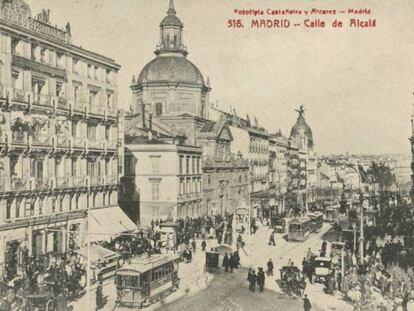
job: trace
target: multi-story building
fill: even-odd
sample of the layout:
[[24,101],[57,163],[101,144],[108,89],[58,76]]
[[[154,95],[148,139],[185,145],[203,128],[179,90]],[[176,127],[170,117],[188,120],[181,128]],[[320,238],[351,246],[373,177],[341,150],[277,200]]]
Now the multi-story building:
[[[125,155],[124,182],[122,195],[128,203],[134,202],[134,198],[139,198],[139,207],[137,201],[135,205],[139,213],[138,218],[141,225],[146,226],[150,224],[152,220],[176,219],[190,217],[199,217],[202,213],[202,151],[200,147],[185,145],[185,139],[153,129],[153,124],[150,117],[149,127],[126,126],[125,133]],[[134,212],[134,205],[129,205],[130,211]],[[132,123],[138,124],[140,122],[132,119]]]
[[314,147],[314,143],[312,131],[310,127],[306,122],[304,115],[304,110],[302,105],[299,110],[296,110],[299,115],[295,124],[292,128],[290,134],[290,139],[298,148],[298,159],[299,161],[298,174],[292,174],[297,176],[298,180],[298,199],[299,209],[303,210],[307,209],[308,201],[314,201],[314,189],[316,181],[316,176],[317,164],[316,155],[313,151]]
[[237,155],[233,154],[230,149],[233,138],[228,125],[224,117],[221,117],[218,122],[210,121],[206,122],[201,130],[198,138],[203,150],[203,214],[208,215],[217,214],[234,213],[239,206],[244,205],[249,201],[249,163],[247,159],[243,159],[241,152]]
[[48,12],[44,11],[36,17],[32,17],[30,7],[21,0],[4,1],[0,16],[0,207],[0,268],[10,277],[19,270],[23,255],[33,257],[43,255],[64,253],[68,248],[80,246],[82,240],[76,238],[76,230],[85,230],[85,217],[87,208],[97,209],[108,208],[106,213],[117,219],[117,191],[119,176],[118,170],[117,95],[117,73],[120,67],[114,60],[71,44],[72,35],[69,23],[64,30],[51,25]]
[[285,210],[285,196],[287,191],[288,183],[287,175],[288,165],[288,142],[287,138],[283,136],[280,131],[275,134],[270,136],[269,140],[270,162],[270,169],[269,180],[271,191],[274,195],[273,202],[270,203],[271,206],[275,206],[277,213],[283,213]]
[[269,202],[271,197],[269,191],[269,135],[264,128],[260,127],[256,118],[251,122],[249,116],[245,119],[238,117],[235,110],[231,113],[225,112],[211,105],[210,110],[210,117],[217,119],[223,117],[228,121],[229,127],[233,137],[231,148],[231,152],[235,154],[241,153],[244,158],[249,160],[250,188],[250,202],[254,213],[268,210]]

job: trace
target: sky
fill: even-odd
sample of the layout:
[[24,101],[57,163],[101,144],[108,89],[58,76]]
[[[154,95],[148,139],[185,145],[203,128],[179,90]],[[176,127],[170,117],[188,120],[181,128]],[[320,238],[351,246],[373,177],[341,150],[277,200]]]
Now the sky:
[[[205,79],[209,76],[211,85],[210,102],[218,103],[221,109],[229,111],[230,106],[238,111],[238,115],[254,117],[270,132],[280,130],[288,135],[297,117],[295,110],[302,104],[306,108],[305,117],[313,132],[316,151],[321,154],[340,153],[410,153],[408,138],[411,134],[411,118],[414,100],[414,31],[414,0],[186,0],[174,0],[177,15],[184,24],[184,42],[189,52],[187,58],[199,68]],[[118,80],[120,107],[127,110],[131,102],[130,86],[133,74],[137,76],[144,65],[155,57],[153,53],[159,40],[159,24],[166,14],[169,0],[26,0],[35,15],[43,8],[51,10],[51,23],[62,27],[69,21],[72,27],[72,40],[74,44],[115,59],[122,66]],[[279,29],[256,29],[249,27],[252,16],[238,16],[233,13],[234,9],[309,9],[342,10],[366,8],[371,10],[371,15],[354,16],[361,19],[376,19],[377,27],[369,29],[352,29],[348,27],[349,16],[290,16],[291,23],[300,22],[307,18],[325,20],[329,25],[333,18],[342,19],[347,26],[342,29],[325,28],[319,29],[308,29],[304,27]],[[240,19],[246,26],[242,29],[227,28],[228,19]],[[287,17],[271,16],[270,19]],[[266,15],[257,18],[270,18]]]

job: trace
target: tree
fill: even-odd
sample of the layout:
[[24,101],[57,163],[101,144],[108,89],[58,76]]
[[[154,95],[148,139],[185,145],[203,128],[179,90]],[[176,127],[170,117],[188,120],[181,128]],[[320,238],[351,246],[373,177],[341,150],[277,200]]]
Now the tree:
[[[370,182],[368,181],[364,181],[364,179],[368,179],[372,182],[379,184],[380,190],[385,190],[392,186],[396,181],[395,177],[392,173],[390,167],[385,165],[386,164],[382,163],[379,164],[373,161],[370,167],[369,167],[366,172],[360,165],[359,167],[363,180],[361,181],[366,182]],[[366,178],[363,178],[365,174]]]

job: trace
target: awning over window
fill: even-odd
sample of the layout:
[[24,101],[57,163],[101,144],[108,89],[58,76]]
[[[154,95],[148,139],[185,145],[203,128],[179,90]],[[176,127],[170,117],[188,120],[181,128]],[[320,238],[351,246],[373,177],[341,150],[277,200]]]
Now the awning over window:
[[91,233],[90,240],[91,242],[98,241],[108,241],[112,238],[120,234],[120,233],[131,232],[137,229],[137,227],[125,213],[121,209],[119,206],[112,206],[103,208],[91,210],[91,213],[89,231]]
[[[91,245],[90,248],[91,264],[96,264],[100,258],[102,262],[109,261],[110,261],[119,257],[121,256],[115,252],[112,251],[98,245]],[[76,251],[76,253],[77,253],[83,257],[86,258],[88,253],[87,246]]]

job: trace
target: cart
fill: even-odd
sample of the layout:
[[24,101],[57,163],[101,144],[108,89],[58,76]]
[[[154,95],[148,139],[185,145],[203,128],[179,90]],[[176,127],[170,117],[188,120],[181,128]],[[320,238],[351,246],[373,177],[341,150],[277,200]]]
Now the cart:
[[47,292],[42,292],[35,294],[31,294],[27,295],[27,298],[36,310],[43,311],[53,311],[54,309],[54,296],[53,292],[49,291],[45,291]]
[[205,271],[207,272],[214,273],[220,271],[219,258],[220,253],[217,251],[206,251]]

